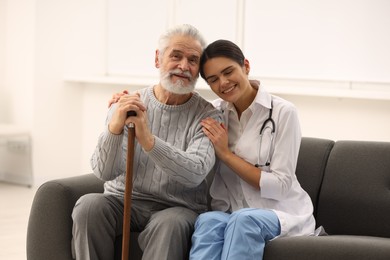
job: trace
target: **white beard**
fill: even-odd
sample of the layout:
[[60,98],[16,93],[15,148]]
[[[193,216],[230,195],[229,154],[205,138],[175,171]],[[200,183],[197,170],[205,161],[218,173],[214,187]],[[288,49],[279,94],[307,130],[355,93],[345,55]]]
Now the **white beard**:
[[160,70],[160,78],[161,86],[168,91],[175,94],[188,94],[194,91],[196,83],[198,78],[192,78],[190,74],[184,73],[189,76],[190,80],[187,87],[186,85],[185,87],[184,81],[179,79],[174,84],[171,80],[170,75],[176,73],[183,73],[179,70],[174,70],[166,72],[164,72]]

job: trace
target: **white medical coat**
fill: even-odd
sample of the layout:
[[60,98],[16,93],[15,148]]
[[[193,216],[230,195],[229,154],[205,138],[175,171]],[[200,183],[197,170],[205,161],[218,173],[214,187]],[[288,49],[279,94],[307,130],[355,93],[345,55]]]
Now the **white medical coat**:
[[[253,102],[247,110],[243,112],[239,121],[234,105],[219,98],[212,103],[223,112],[225,123],[229,132],[229,146],[236,155],[253,164],[264,164],[269,153],[270,155],[270,165],[262,168],[260,183],[260,191],[254,188],[239,177],[221,161],[217,162],[215,177],[210,189],[212,200],[212,209],[230,212],[247,207],[273,210],[278,216],[281,226],[281,236],[287,236],[308,235],[313,233],[315,228],[315,221],[313,215],[313,206],[310,197],[301,187],[296,177],[295,172],[301,139],[301,132],[296,109],[294,105],[280,97],[274,96],[265,91],[258,81],[251,81],[252,86],[259,89]],[[275,123],[275,132],[271,145],[270,126],[264,132],[260,149],[260,129],[264,121],[268,118],[272,100],[273,107],[272,118]]]

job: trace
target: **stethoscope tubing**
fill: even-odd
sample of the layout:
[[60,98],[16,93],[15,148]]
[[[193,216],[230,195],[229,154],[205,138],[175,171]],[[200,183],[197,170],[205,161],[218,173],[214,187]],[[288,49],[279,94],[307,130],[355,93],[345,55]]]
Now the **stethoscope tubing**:
[[[259,142],[259,156],[260,158],[261,151],[261,147],[264,131],[265,129],[270,128],[271,128],[271,138],[269,146],[267,155],[266,160],[264,165],[261,165],[259,162],[259,157],[258,159],[258,163],[254,165],[257,167],[268,166],[270,165],[271,151],[271,147],[273,142],[275,130],[275,123],[273,119],[272,118],[273,107],[273,103],[271,99],[271,107],[269,113],[269,117],[264,121],[259,133],[260,137]],[[272,126],[273,127],[267,126],[270,122]]]

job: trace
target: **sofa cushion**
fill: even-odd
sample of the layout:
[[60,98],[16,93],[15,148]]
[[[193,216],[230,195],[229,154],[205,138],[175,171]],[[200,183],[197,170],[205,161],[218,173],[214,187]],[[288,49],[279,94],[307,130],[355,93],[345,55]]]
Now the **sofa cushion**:
[[318,203],[317,222],[324,227],[328,234],[362,235],[384,237],[390,237],[390,142],[346,141],[337,141],[330,154],[326,169]]
[[302,137],[301,143],[296,171],[297,178],[300,183],[302,187],[309,195],[313,203],[314,209],[314,216],[316,216],[316,211],[319,191],[321,186],[325,169],[330,152],[334,144],[334,141],[325,139],[314,138],[306,137]]

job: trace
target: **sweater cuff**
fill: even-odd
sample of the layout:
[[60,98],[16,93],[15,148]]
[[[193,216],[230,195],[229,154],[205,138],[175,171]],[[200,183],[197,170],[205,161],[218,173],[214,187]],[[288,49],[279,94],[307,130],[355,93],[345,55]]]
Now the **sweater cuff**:
[[152,157],[158,159],[156,160],[160,160],[167,157],[166,156],[166,155],[168,151],[165,148],[166,146],[164,142],[159,138],[155,136],[154,137],[154,144],[153,148],[149,151],[147,152],[144,150],[146,154],[147,154]]
[[112,133],[108,130],[108,126],[106,130],[106,131],[103,132],[102,141],[103,146],[106,147],[119,147],[122,142],[124,134],[123,133],[118,135]]

